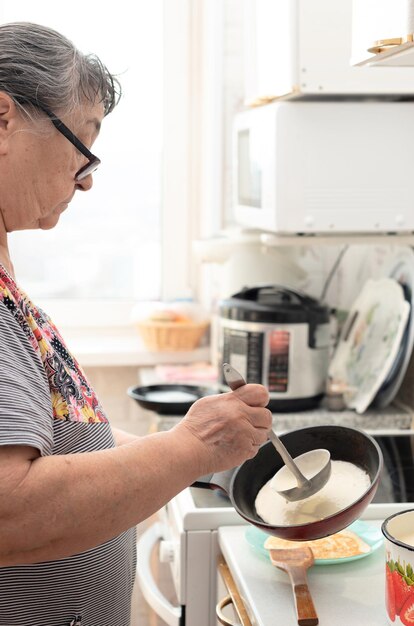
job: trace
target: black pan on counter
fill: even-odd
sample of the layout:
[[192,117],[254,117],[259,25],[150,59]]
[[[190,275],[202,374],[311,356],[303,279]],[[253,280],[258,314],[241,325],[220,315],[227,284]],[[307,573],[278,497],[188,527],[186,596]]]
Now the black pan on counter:
[[196,400],[206,396],[218,393],[217,389],[211,387],[188,384],[184,384],[166,383],[167,384],[155,384],[147,386],[136,386],[127,388],[127,394],[132,398],[143,408],[158,413],[156,414],[165,415],[184,416]]
[[231,470],[214,474],[200,478],[191,486],[214,489],[220,489],[228,495],[237,513],[251,524],[272,535],[289,540],[303,541],[321,538],[332,534],[348,526],[359,517],[374,497],[378,484],[383,462],[381,450],[373,438],[359,430],[347,427],[332,425],[324,425],[299,429],[285,434],[280,437],[292,456],[295,457],[310,450],[320,448],[328,449],[332,460],[348,461],[361,468],[368,473],[371,483],[365,493],[355,502],[335,514],[318,521],[287,526],[273,526],[263,521],[258,515],[255,508],[255,500],[259,491],[284,464],[271,442],[263,444],[254,458]]

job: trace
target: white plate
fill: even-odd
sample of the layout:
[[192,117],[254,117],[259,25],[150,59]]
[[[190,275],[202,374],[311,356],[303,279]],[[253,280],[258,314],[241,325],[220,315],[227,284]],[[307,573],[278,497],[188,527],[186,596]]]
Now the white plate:
[[329,375],[335,383],[339,383],[345,387],[344,399],[347,406],[354,409],[359,413],[363,413],[371,403],[390,371],[397,355],[410,312],[410,305],[405,299],[402,287],[394,278],[385,278],[377,280],[368,280],[350,310],[337,347],[329,368]]
[[[346,528],[355,533],[370,547],[370,551],[348,557],[315,559],[315,565],[321,565],[338,564],[352,561],[367,557],[383,545],[383,536],[380,529],[361,520],[357,520]],[[247,541],[252,548],[264,556],[270,561],[269,554],[269,550],[264,547],[265,541],[270,535],[253,526],[248,526],[245,535]]]
[[401,247],[393,256],[389,262],[385,264],[384,271],[385,276],[395,279],[403,288],[405,299],[409,302],[411,309],[401,343],[400,349],[388,375],[378,392],[374,400],[375,406],[380,407],[386,406],[393,400],[399,389],[404,378],[412,353],[414,342],[414,315],[413,308],[414,286],[414,253],[412,249],[408,247]]

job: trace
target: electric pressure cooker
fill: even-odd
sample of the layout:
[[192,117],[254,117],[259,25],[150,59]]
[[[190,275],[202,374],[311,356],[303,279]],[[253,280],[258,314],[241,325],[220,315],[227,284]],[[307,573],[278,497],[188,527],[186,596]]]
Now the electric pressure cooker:
[[268,388],[270,395],[269,408],[274,411],[298,411],[315,407],[324,396],[330,353],[330,309],[310,296],[295,290],[277,285],[246,288],[219,303],[218,342],[219,373],[223,362],[227,362],[234,366],[249,383],[261,383]]

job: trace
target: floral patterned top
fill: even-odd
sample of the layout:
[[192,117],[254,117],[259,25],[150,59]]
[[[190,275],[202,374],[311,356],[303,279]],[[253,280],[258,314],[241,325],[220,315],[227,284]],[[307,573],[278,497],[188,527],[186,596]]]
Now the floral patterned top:
[[69,353],[58,330],[48,316],[40,309],[35,307],[24,292],[20,291],[13,280],[0,265],[0,300],[12,314],[23,330],[35,351],[39,356],[44,366],[49,383],[52,403],[53,417],[57,419],[86,422],[107,422],[106,417],[93,390],[88,383],[83,372],[76,360]]
[[[32,303],[0,264],[0,445],[25,445],[37,448],[42,456],[81,453],[112,448],[115,444],[110,425],[100,404],[83,371],[66,346],[59,332],[48,316]],[[0,568],[0,626],[129,626],[131,598],[136,566],[135,529],[131,529],[88,551],[64,559],[43,563]]]

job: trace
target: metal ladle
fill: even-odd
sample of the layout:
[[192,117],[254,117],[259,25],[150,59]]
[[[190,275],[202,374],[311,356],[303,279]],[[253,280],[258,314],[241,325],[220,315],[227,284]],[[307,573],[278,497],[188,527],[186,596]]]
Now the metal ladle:
[[[288,501],[298,501],[309,497],[319,491],[327,482],[331,473],[331,462],[329,450],[323,449],[318,449],[307,452],[293,459],[275,432],[271,429],[269,433],[269,438],[281,457],[285,464],[275,475],[270,486]],[[238,371],[231,364],[223,363],[224,376],[227,384],[233,392],[247,383]],[[307,473],[307,477],[302,472]]]

